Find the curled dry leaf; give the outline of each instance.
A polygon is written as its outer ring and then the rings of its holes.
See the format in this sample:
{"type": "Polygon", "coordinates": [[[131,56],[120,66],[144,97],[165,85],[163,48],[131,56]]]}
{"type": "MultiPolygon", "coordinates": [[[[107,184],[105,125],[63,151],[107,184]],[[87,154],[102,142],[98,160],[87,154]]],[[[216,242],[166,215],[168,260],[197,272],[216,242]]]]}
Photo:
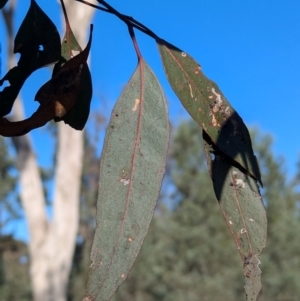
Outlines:
{"type": "Polygon", "coordinates": [[[17,136],[25,134],[35,128],[43,126],[49,121],[53,119],[56,120],[60,120],[73,106],[78,96],[78,92],[80,89],[83,67],[87,60],[92,40],[92,24],[91,26],[90,36],[86,48],[80,53],[65,63],[63,67],[58,70],[54,77],[40,88],[35,97],[35,99],[39,101],[40,106],[36,112],[29,118],[25,120],[17,122],[11,122],[4,118],[0,119],[0,135],[5,136],[17,136]]]}

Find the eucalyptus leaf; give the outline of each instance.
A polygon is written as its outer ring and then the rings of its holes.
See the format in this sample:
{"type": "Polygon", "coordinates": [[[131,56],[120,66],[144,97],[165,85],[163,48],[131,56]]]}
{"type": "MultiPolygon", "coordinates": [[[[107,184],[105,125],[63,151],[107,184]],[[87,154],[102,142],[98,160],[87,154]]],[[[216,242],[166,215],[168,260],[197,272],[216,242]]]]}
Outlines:
{"type": "Polygon", "coordinates": [[[204,146],[209,170],[212,179],[214,190],[227,225],[232,234],[243,263],[243,267],[246,285],[245,289],[247,300],[252,301],[256,300],[262,287],[261,282],[261,271],[259,267],[260,262],[258,257],[262,252],[266,245],[267,233],[267,221],[266,214],[259,188],[255,179],[250,176],[239,168],[238,164],[218,149],[208,135],[203,131],[204,146]]]}
{"type": "Polygon", "coordinates": [[[165,71],[171,86],[186,109],[193,118],[203,129],[209,136],[219,149],[223,151],[228,156],[239,164],[246,172],[252,176],[262,185],[262,181],[258,164],[253,152],[251,140],[248,130],[242,119],[226,99],[216,84],[205,76],[202,71],[201,67],[191,56],[174,46],[162,40],[158,40],[158,45],[165,71]]]}
{"type": "Polygon", "coordinates": [[[144,61],[141,59],[138,66],[114,107],[107,130],[104,146],[101,157],[99,191],[97,206],[97,226],[91,253],[91,263],[88,283],[84,300],[103,301],[110,300],[113,294],[126,278],[138,254],[148,230],[157,201],[165,168],[169,136],[168,116],[165,97],[155,75],[144,61]]]}
{"type": "Polygon", "coordinates": [[[243,121],[224,96],[216,84],[204,75],[200,66],[191,56],[163,40],[158,40],[158,45],[164,67],[170,84],[186,109],[202,128],[207,161],[215,192],[228,227],[232,234],[243,262],[245,280],[246,284],[245,288],[247,300],[256,300],[261,289],[261,273],[258,258],[266,244],[267,230],[266,214],[257,182],[262,183],[258,163],[254,155],[250,136],[248,130],[243,121]]]}

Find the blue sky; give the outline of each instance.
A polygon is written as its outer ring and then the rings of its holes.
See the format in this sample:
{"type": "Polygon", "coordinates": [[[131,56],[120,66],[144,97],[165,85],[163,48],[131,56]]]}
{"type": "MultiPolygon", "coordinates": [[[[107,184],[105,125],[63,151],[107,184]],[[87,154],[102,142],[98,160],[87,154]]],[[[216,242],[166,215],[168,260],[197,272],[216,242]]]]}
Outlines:
{"type": "MultiPolygon", "coordinates": [[[[242,117],[247,125],[259,127],[263,132],[270,133],[274,138],[274,154],[284,156],[289,175],[294,174],[300,148],[299,137],[300,119],[300,96],[298,92],[300,85],[300,21],[300,2],[296,0],[278,1],[254,0],[250,1],[224,0],[205,1],[193,0],[180,1],[176,0],[154,0],[148,1],[126,0],[107,0],[110,4],[123,13],[132,16],[150,28],[158,35],[192,55],[200,64],[205,74],[217,83],[227,98],[242,117]]],[[[112,15],[97,10],[94,20],[93,44],[91,53],[91,69],[93,78],[94,94],[92,106],[93,110],[100,109],[108,117],[113,105],[136,67],[137,59],[125,24],[112,15]]],[[[155,42],[144,34],[136,32],[139,44],[143,55],[158,77],[163,87],[169,103],[170,121],[175,124],[188,117],[177,98],[169,86],[164,74],[155,42]]],[[[31,114],[38,106],[32,99],[40,86],[49,79],[50,71],[46,68],[36,73],[26,84],[21,96],[25,99],[27,115],[31,114]]],[[[44,128],[32,133],[40,162],[45,165],[49,165],[51,154],[49,145],[52,143],[44,128]]],[[[57,1],[39,0],[37,2],[56,24],[60,30],[59,6],[57,1]]],[[[30,0],[23,0],[19,2],[16,24],[17,30],[29,6],[30,0]]],[[[5,40],[3,20],[0,19],[0,39],[3,51],[5,40]]],[[[5,73],[5,54],[2,50],[2,77],[5,73]]]]}

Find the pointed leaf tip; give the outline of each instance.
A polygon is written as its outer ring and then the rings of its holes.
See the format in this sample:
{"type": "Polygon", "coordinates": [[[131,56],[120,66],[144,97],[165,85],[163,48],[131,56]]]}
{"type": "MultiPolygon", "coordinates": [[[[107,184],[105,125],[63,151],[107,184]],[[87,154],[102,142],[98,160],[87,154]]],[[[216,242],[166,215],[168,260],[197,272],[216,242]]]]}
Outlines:
{"type": "Polygon", "coordinates": [[[28,11],[16,35],[14,43],[14,53],[20,53],[21,55],[18,65],[32,72],[37,69],[55,62],[59,60],[60,56],[60,37],[56,27],[52,21],[37,4],[36,2],[32,0],[28,11]]]}
{"type": "Polygon", "coordinates": [[[0,0],[0,9],[1,9],[5,6],[8,1],[9,0],[0,0]]]}

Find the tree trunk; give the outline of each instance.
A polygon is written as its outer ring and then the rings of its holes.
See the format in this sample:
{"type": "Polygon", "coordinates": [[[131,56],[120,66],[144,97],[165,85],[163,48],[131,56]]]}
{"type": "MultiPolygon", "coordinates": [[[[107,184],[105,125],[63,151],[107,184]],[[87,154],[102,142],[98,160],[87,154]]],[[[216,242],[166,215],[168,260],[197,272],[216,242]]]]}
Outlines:
{"type": "MultiPolygon", "coordinates": [[[[78,227],[79,207],[79,197],[81,180],[83,149],[83,132],[74,130],[60,121],[58,125],[58,141],[53,208],[53,220],[49,221],[46,214],[46,204],[40,172],[29,135],[18,137],[13,139],[17,154],[20,174],[20,196],[28,226],[30,239],[29,243],[30,261],[30,271],[34,301],[65,301],[68,281],[75,246],[78,227]]],[[[93,9],[73,0],[64,0],[66,8],[72,29],[81,46],[85,48],[87,32],[93,13],[93,9]]],[[[8,33],[8,45],[13,45],[12,16],[15,9],[15,0],[10,0],[10,5],[4,12],[8,33]]],[[[13,120],[25,119],[21,100],[18,98],[14,104],[13,120]]],[[[15,65],[11,46],[9,52],[9,69],[15,65]]]]}

